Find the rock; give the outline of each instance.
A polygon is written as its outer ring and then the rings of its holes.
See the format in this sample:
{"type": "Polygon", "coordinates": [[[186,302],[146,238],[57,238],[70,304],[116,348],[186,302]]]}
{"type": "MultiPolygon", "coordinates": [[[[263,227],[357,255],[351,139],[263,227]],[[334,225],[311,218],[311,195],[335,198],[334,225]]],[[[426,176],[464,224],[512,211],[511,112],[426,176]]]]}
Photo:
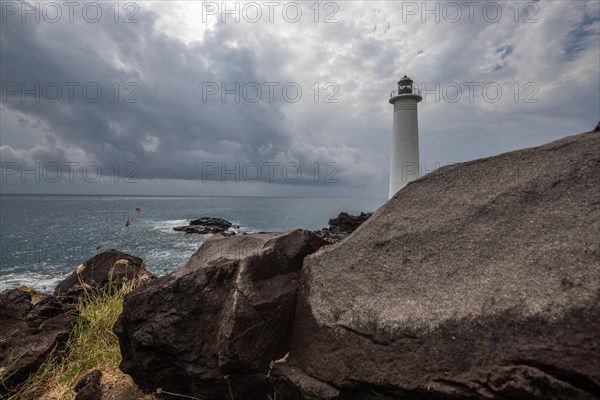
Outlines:
{"type": "Polygon", "coordinates": [[[190,225],[214,226],[225,230],[231,227],[232,223],[226,220],[218,218],[210,217],[204,217],[190,221],[190,225]]]}
{"type": "Polygon", "coordinates": [[[599,121],[594,130],[594,132],[600,132],[600,121],[599,121]]]}
{"type": "Polygon", "coordinates": [[[594,399],[600,397],[600,201],[600,133],[584,133],[533,148],[440,168],[408,184],[343,242],[324,248],[305,258],[288,364],[274,367],[271,375],[277,385],[287,386],[290,399],[404,398],[419,399],[594,399]]]}
{"type": "Polygon", "coordinates": [[[173,231],[183,232],[187,234],[203,234],[201,235],[209,234],[213,234],[223,232],[219,227],[193,226],[189,225],[187,226],[179,226],[173,227],[173,231]]]}
{"type": "Polygon", "coordinates": [[[119,340],[123,359],[120,367],[145,391],[151,392],[159,388],[169,392],[209,399],[230,399],[229,386],[237,399],[265,399],[265,381],[270,362],[283,356],[288,350],[300,271],[304,257],[318,249],[323,243],[311,232],[300,229],[283,233],[261,233],[228,237],[218,234],[207,240],[185,265],[176,271],[135,290],[126,296],[123,311],[114,328],[119,340]]]}
{"type": "Polygon", "coordinates": [[[101,385],[102,372],[98,369],[94,369],[83,376],[74,387],[74,391],[76,392],[75,400],[101,400],[103,396],[101,385]]]}
{"type": "Polygon", "coordinates": [[[329,231],[333,233],[352,233],[364,222],[373,214],[361,212],[360,216],[356,216],[343,212],[342,212],[335,218],[329,220],[329,231]]]}
{"type": "Polygon", "coordinates": [[[0,295],[0,383],[0,394],[5,393],[27,379],[30,373],[35,372],[41,364],[47,360],[53,349],[60,350],[68,338],[70,331],[78,316],[77,312],[70,308],[65,308],[56,297],[40,293],[30,288],[20,288],[3,291],[0,295]]]}
{"type": "Polygon", "coordinates": [[[80,390],[75,396],[75,400],[102,400],[103,396],[103,393],[99,385],[87,385],[80,390]]]}
{"type": "Polygon", "coordinates": [[[232,227],[240,228],[238,227],[240,226],[234,225],[230,222],[223,219],[211,217],[204,217],[190,221],[189,226],[177,226],[172,229],[176,231],[181,231],[186,233],[205,234],[214,234],[226,231],[232,227]]]}
{"type": "Polygon", "coordinates": [[[142,259],[113,249],[95,255],[87,261],[57,286],[55,290],[55,295],[60,297],[65,300],[76,301],[77,298],[83,294],[86,288],[104,288],[112,282],[118,287],[122,285],[125,281],[130,281],[135,280],[139,283],[145,283],[155,278],[155,276],[147,270],[142,259]]]}
{"type": "Polygon", "coordinates": [[[329,220],[329,228],[326,228],[319,230],[313,232],[327,243],[330,244],[336,243],[342,240],[357,229],[360,225],[370,217],[373,213],[362,213],[358,216],[351,215],[347,213],[343,212],[335,218],[329,220]]]}

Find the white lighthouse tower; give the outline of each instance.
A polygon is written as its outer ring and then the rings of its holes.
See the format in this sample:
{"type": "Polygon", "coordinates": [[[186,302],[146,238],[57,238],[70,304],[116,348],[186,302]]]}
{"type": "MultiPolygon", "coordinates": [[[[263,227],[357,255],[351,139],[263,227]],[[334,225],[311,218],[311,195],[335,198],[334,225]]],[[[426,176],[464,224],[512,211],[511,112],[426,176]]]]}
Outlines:
{"type": "Polygon", "coordinates": [[[389,102],[394,106],[390,171],[389,192],[389,199],[409,182],[420,177],[419,162],[419,149],[417,103],[422,100],[419,89],[413,86],[413,81],[405,75],[398,83],[398,89],[391,93],[389,102]]]}

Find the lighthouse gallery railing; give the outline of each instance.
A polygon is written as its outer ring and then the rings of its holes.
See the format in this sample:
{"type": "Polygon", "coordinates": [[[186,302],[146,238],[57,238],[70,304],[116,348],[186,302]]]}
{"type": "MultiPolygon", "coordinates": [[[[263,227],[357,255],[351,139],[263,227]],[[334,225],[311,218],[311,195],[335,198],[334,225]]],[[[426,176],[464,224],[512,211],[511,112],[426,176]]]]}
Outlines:
{"type": "MultiPolygon", "coordinates": [[[[418,95],[420,96],[421,94],[421,90],[417,87],[413,85],[412,88],[412,94],[418,95]]],[[[390,93],[390,98],[392,98],[398,95],[398,88],[390,93]]],[[[407,93],[401,93],[404,94],[409,94],[407,93]]]]}

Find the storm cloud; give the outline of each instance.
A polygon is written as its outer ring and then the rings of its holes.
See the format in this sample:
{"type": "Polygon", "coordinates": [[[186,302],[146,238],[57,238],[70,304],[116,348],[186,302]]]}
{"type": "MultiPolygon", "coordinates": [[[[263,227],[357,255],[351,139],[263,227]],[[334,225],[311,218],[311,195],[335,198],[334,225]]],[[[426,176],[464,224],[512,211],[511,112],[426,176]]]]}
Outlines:
{"type": "MultiPolygon", "coordinates": [[[[64,15],[53,23],[42,12],[44,2],[3,2],[0,45],[2,90],[0,155],[3,165],[94,163],[105,171],[135,163],[135,179],[159,194],[216,194],[236,192],[258,179],[262,194],[364,194],[384,197],[387,187],[392,109],[387,100],[399,77],[408,73],[427,93],[420,106],[421,157],[425,171],[447,164],[534,145],[593,128],[600,117],[600,10],[597,2],[548,2],[496,3],[497,9],[479,7],[469,11],[462,2],[430,2],[424,11],[422,2],[322,2],[316,11],[309,3],[299,2],[287,15],[281,13],[287,3],[279,3],[270,22],[265,4],[227,2],[229,13],[222,14],[222,2],[120,2],[116,15],[114,3],[101,3],[102,17],[93,23],[95,9],[82,15],[83,2],[70,22],[65,5],[57,2],[64,15]],[[303,15],[296,21],[290,17],[297,8],[303,15]],[[38,7],[40,16],[21,12],[38,7]],[[251,11],[263,12],[259,21],[251,11]]],[[[7,180],[2,191],[21,190],[23,182],[7,180]]],[[[84,181],[72,191],[90,191],[84,181]]],[[[43,186],[28,185],[30,192],[43,186]]]]}

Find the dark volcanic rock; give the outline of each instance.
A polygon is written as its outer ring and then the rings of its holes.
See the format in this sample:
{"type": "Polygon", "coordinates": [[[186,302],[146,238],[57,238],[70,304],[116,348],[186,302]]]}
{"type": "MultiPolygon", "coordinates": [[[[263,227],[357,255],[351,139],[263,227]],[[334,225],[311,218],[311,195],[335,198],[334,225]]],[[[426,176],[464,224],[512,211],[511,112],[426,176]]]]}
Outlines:
{"type": "Polygon", "coordinates": [[[129,281],[136,280],[140,283],[144,283],[155,278],[153,274],[146,270],[144,263],[142,259],[113,249],[100,253],[88,260],[80,267],[58,285],[55,290],[55,295],[65,299],[69,298],[73,300],[80,296],[87,288],[95,287],[100,288],[105,287],[111,282],[119,286],[125,281],[129,281]]]}
{"type": "Polygon", "coordinates": [[[362,213],[357,216],[342,212],[335,218],[329,220],[329,228],[326,228],[313,232],[318,236],[328,243],[331,244],[336,243],[342,240],[355,230],[373,214],[371,213],[362,213]]]}
{"type": "Polygon", "coordinates": [[[342,212],[335,218],[329,220],[329,231],[333,233],[352,233],[364,222],[373,214],[371,213],[362,213],[358,216],[347,214],[349,213],[342,212]]]}
{"type": "Polygon", "coordinates": [[[94,369],[83,376],[74,387],[74,391],[76,392],[75,400],[101,400],[102,398],[101,380],[102,376],[102,372],[98,369],[94,369]]]}
{"type": "Polygon", "coordinates": [[[183,232],[187,234],[213,234],[223,232],[221,228],[216,227],[196,226],[189,225],[187,226],[179,226],[173,227],[173,231],[183,232]]]}
{"type": "Polygon", "coordinates": [[[236,225],[235,226],[230,222],[223,219],[211,217],[204,217],[190,221],[189,226],[177,226],[172,229],[176,231],[181,231],[186,233],[207,234],[214,234],[226,231],[227,230],[232,227],[240,227],[236,225]]]}
{"type": "Polygon", "coordinates": [[[65,309],[56,297],[40,293],[28,288],[6,290],[0,294],[0,394],[22,382],[46,360],[55,347],[59,349],[66,342],[72,326],[77,318],[77,312],[72,309],[65,309]]]}
{"type": "Polygon", "coordinates": [[[212,226],[219,227],[224,230],[229,229],[232,225],[232,223],[226,220],[218,218],[210,217],[204,217],[190,221],[189,225],[195,225],[212,226]]]}
{"type": "Polygon", "coordinates": [[[368,399],[372,398],[449,399],[590,399],[600,397],[600,133],[587,133],[565,138],[537,148],[520,150],[485,159],[443,167],[407,185],[343,242],[325,247],[305,259],[288,365],[275,367],[272,377],[290,399],[368,399]]]}
{"type": "Polygon", "coordinates": [[[119,338],[123,358],[121,369],[132,377],[139,386],[149,392],[160,388],[170,392],[217,400],[230,398],[226,375],[236,399],[266,399],[264,385],[270,362],[283,356],[288,350],[302,260],[321,246],[322,241],[309,231],[295,230],[283,233],[264,233],[226,237],[219,234],[207,240],[182,268],[131,292],[125,299],[123,312],[115,326],[115,332],[119,338]]]}

